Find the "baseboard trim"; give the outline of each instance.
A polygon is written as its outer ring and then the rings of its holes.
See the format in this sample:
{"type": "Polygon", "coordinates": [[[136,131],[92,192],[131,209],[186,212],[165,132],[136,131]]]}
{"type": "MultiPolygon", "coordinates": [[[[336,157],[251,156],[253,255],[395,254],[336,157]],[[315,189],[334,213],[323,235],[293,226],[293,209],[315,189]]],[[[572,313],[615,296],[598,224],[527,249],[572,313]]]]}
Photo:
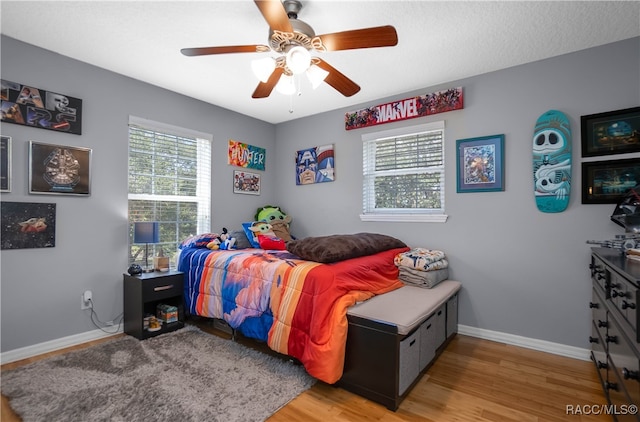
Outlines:
{"type": "Polygon", "coordinates": [[[590,350],[567,345],[541,340],[505,333],[473,327],[462,325],[458,325],[458,333],[460,334],[508,344],[558,355],[586,361],[590,361],[590,350]]]}
{"type": "Polygon", "coordinates": [[[69,336],[29,346],[0,353],[0,363],[4,364],[28,358],[42,354],[51,352],[91,341],[114,336],[123,332],[122,328],[113,333],[107,333],[97,328],[96,330],[69,336]]]}
{"type": "MultiPolygon", "coordinates": [[[[458,334],[465,335],[522,347],[586,361],[590,360],[590,350],[531,338],[463,325],[458,325],[458,334]]],[[[4,364],[51,352],[91,341],[109,337],[122,333],[121,329],[114,333],[106,333],[98,329],[91,331],[62,338],[26,347],[5,352],[0,354],[0,363],[4,364]]]]}

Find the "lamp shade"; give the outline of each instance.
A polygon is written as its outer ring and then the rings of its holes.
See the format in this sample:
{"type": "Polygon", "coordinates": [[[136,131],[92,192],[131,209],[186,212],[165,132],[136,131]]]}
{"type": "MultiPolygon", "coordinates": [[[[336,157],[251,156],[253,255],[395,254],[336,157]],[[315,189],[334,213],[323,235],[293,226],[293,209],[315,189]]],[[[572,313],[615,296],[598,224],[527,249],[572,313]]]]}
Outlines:
{"type": "Polygon", "coordinates": [[[134,222],[134,234],[133,243],[159,243],[159,222],[134,222]]]}
{"type": "Polygon", "coordinates": [[[257,59],[252,61],[251,66],[255,76],[262,82],[266,83],[276,67],[276,61],[271,57],[265,57],[267,58],[257,59]]]}
{"type": "Polygon", "coordinates": [[[295,46],[288,51],[286,55],[286,62],[287,66],[293,74],[300,74],[307,70],[310,65],[311,57],[309,51],[305,48],[301,46],[295,46]]]}

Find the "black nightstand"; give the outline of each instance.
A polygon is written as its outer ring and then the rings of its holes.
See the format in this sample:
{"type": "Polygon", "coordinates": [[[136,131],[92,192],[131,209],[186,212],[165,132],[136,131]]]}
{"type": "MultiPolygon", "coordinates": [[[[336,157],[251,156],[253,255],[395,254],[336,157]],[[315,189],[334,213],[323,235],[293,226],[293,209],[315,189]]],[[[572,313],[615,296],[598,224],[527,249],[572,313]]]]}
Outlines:
{"type": "Polygon", "coordinates": [[[141,340],[172,331],[184,327],[184,312],[183,291],[184,273],[177,271],[157,272],[145,273],[135,276],[124,274],[124,332],[141,340]],[[163,323],[160,330],[152,332],[144,329],[144,315],[149,314],[156,316],[157,312],[157,305],[161,303],[177,307],[178,311],[178,321],[169,323],[163,323]]]}

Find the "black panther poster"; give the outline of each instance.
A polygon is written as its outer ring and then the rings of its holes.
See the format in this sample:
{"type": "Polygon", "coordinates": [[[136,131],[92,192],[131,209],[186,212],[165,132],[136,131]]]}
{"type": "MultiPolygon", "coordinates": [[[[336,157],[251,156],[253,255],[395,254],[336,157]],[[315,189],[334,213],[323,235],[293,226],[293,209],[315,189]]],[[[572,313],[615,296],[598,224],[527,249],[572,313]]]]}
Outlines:
{"type": "Polygon", "coordinates": [[[1,121],[6,122],[81,135],[82,100],[69,96],[6,80],[0,80],[0,109],[1,121]]]}

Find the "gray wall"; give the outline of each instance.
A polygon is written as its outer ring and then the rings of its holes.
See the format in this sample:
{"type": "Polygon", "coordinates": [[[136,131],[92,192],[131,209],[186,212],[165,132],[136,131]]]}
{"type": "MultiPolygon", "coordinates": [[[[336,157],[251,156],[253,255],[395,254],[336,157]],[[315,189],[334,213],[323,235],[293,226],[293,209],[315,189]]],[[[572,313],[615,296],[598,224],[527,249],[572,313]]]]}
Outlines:
{"type": "Polygon", "coordinates": [[[2,78],[83,99],[82,136],[75,135],[5,123],[1,124],[2,135],[13,137],[13,184],[11,193],[2,193],[1,201],[40,202],[57,203],[56,245],[53,249],[3,250],[1,254],[1,348],[2,352],[93,330],[88,311],[80,310],[80,294],[87,289],[92,290],[95,307],[102,321],[112,320],[122,311],[122,274],[127,268],[127,244],[128,116],[132,115],[212,134],[214,139],[212,166],[212,231],[223,227],[240,227],[240,223],[251,219],[257,208],[276,195],[268,168],[263,174],[262,196],[232,194],[233,167],[227,165],[227,140],[234,139],[266,148],[269,160],[275,149],[275,127],[270,124],[91,66],[7,37],[2,36],[1,71],[2,78]],[[93,148],[92,195],[88,198],[54,195],[29,195],[27,183],[27,146],[29,140],[58,144],[93,148]]]}
{"type": "MultiPolygon", "coordinates": [[[[622,230],[608,220],[614,205],[582,205],[580,199],[580,115],[636,106],[640,103],[640,38],[416,91],[416,95],[459,85],[464,86],[465,106],[463,110],[360,130],[344,131],[343,115],[346,109],[325,113],[275,126],[90,66],[2,36],[2,78],[58,92],[83,99],[83,134],[78,136],[2,123],[2,134],[13,137],[13,192],[1,194],[2,201],[55,202],[58,208],[56,248],[6,251],[1,252],[1,352],[7,351],[94,330],[86,311],[80,311],[79,296],[86,289],[92,289],[97,311],[103,320],[112,319],[122,311],[122,273],[127,267],[127,120],[129,114],[214,134],[212,173],[213,229],[238,226],[252,216],[258,206],[269,203],[280,204],[293,218],[292,231],[297,237],[366,231],[392,234],[411,245],[445,250],[451,262],[451,275],[465,285],[460,304],[460,324],[586,348],[589,329],[588,239],[610,239],[622,230]],[[450,219],[445,223],[362,223],[358,218],[361,208],[362,158],[361,133],[445,119],[446,123],[446,211],[450,219]],[[560,214],[539,213],[532,198],[531,137],[536,117],[553,107],[570,115],[574,136],[573,192],[568,210],[560,214]],[[27,195],[27,144],[29,140],[93,148],[92,197],[27,195]],[[455,139],[505,133],[506,192],[456,194],[455,139]],[[230,138],[267,148],[268,163],[261,196],[233,195],[230,186],[233,168],[226,165],[226,142],[230,138]],[[311,186],[295,186],[293,156],[297,149],[335,143],[337,181],[311,186]]],[[[412,92],[375,102],[407,98],[412,92]]]]}
{"type": "MultiPolygon", "coordinates": [[[[609,45],[403,94],[278,125],[276,134],[279,165],[275,179],[278,186],[277,201],[293,218],[292,233],[297,236],[374,231],[396,236],[410,245],[444,250],[450,260],[450,275],[463,283],[459,324],[573,346],[588,348],[590,313],[588,305],[591,295],[588,267],[591,246],[585,241],[610,239],[624,230],[608,220],[615,205],[581,205],[580,116],[640,105],[640,40],[636,38],[609,45]],[[447,223],[394,223],[362,222],[358,219],[362,208],[362,134],[445,119],[446,212],[449,216],[447,223]],[[572,193],[568,209],[564,213],[548,214],[537,211],[533,195],[532,164],[532,135],[536,119],[548,109],[558,109],[569,116],[573,132],[572,193]],[[455,140],[495,134],[505,134],[505,192],[456,193],[455,140]],[[351,131],[344,130],[344,112],[458,86],[464,87],[464,109],[427,117],[351,131]],[[296,149],[335,143],[336,180],[331,183],[295,186],[293,159],[296,149]]],[[[624,156],[609,156],[600,159],[616,159],[624,156]]]]}

